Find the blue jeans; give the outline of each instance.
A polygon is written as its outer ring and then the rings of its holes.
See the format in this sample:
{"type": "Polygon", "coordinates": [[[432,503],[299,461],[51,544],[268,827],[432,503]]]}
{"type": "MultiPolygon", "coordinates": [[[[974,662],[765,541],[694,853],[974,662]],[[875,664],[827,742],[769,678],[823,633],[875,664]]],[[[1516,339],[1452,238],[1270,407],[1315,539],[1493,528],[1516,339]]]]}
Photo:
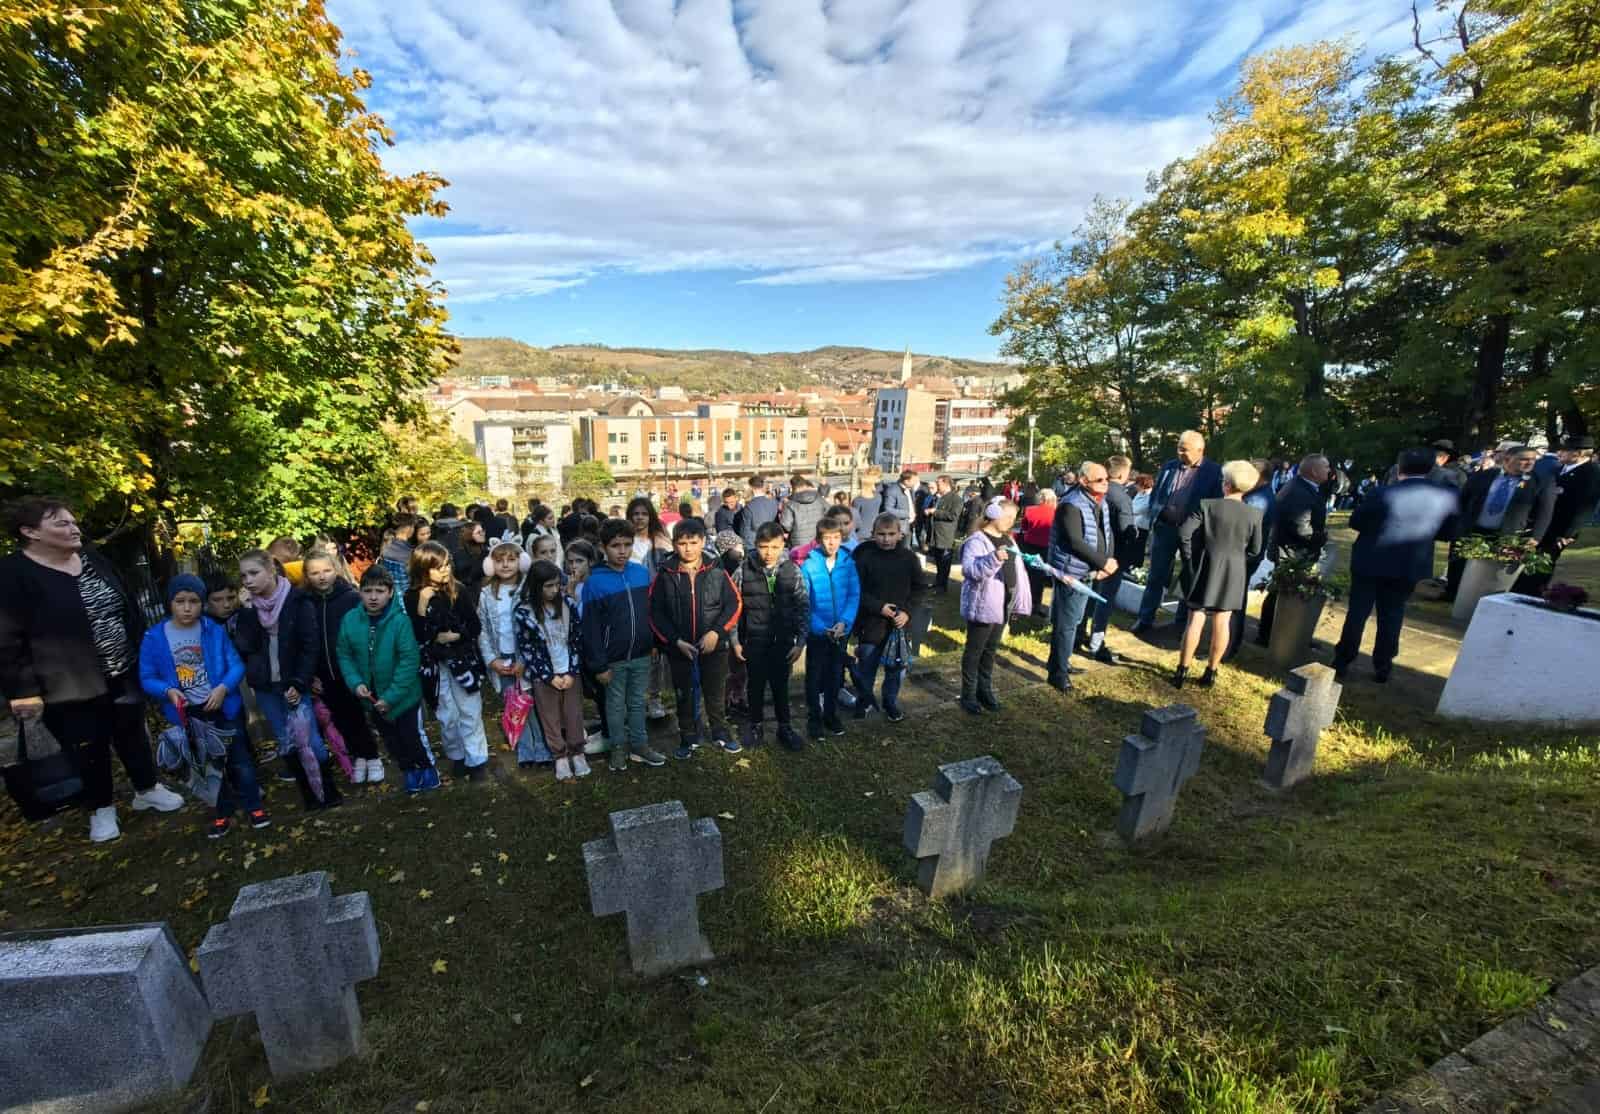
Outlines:
{"type": "Polygon", "coordinates": [[[236,802],[247,812],[258,810],[263,806],[250,741],[242,719],[234,721],[217,720],[219,729],[234,731],[233,737],[229,742],[224,760],[223,776],[218,791],[216,810],[216,817],[232,817],[236,802]]]}
{"type": "MultiPolygon", "coordinates": [[[[883,642],[858,644],[855,663],[851,667],[851,673],[857,694],[858,709],[864,706],[859,702],[863,700],[871,701],[884,646],[883,642]]],[[[880,705],[887,710],[897,707],[897,698],[905,672],[903,668],[891,669],[885,666],[880,705]]]]}
{"type": "Polygon", "coordinates": [[[622,748],[638,751],[647,744],[645,713],[646,690],[648,686],[651,660],[649,654],[635,658],[615,662],[607,666],[612,675],[610,683],[603,687],[609,743],[613,749],[622,748]]]}
{"type": "Polygon", "coordinates": [[[1097,652],[1102,646],[1111,615],[1114,609],[1117,590],[1124,578],[1124,570],[1119,563],[1118,571],[1108,578],[1093,582],[1091,587],[1108,602],[1095,604],[1090,640],[1090,652],[1097,652]]]}
{"type": "MultiPolygon", "coordinates": [[[[293,752],[288,727],[291,710],[282,692],[278,690],[257,689],[255,693],[258,708],[266,718],[278,743],[278,753],[280,757],[293,752]]],[[[328,760],[329,755],[314,716],[311,712],[310,693],[301,693],[301,701],[295,710],[296,714],[308,715],[309,738],[312,751],[319,762],[328,760]]]]}
{"type": "Polygon", "coordinates": [[[1090,601],[1087,597],[1058,582],[1052,595],[1051,614],[1052,622],[1051,647],[1047,664],[1047,678],[1051,684],[1060,684],[1069,680],[1068,667],[1076,642],[1077,632],[1090,601]]]}
{"type": "MultiPolygon", "coordinates": [[[[1139,623],[1153,623],[1160,604],[1171,579],[1173,563],[1178,555],[1178,535],[1176,529],[1161,522],[1152,528],[1149,541],[1149,574],[1139,608],[1138,619],[1139,623]]],[[[1177,619],[1181,627],[1186,617],[1187,608],[1180,599],[1177,610],[1177,619]]]]}

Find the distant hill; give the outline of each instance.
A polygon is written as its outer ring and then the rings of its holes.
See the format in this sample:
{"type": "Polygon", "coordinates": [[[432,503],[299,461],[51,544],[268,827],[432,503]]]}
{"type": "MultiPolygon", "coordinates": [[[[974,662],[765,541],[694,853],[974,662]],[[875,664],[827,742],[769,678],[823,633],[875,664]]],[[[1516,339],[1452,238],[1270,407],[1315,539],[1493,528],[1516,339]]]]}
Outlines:
{"type": "MultiPolygon", "coordinates": [[[[564,345],[541,349],[512,339],[461,337],[461,354],[454,376],[508,375],[514,378],[557,377],[574,384],[610,380],[641,389],[677,384],[695,392],[754,392],[819,383],[839,389],[858,389],[899,375],[902,353],[854,347],[830,346],[806,352],[751,353],[716,349],[683,351],[639,348],[611,348],[600,345],[564,345]]],[[[1016,370],[1008,365],[912,353],[915,375],[959,376],[1004,376],[1016,370]]]]}

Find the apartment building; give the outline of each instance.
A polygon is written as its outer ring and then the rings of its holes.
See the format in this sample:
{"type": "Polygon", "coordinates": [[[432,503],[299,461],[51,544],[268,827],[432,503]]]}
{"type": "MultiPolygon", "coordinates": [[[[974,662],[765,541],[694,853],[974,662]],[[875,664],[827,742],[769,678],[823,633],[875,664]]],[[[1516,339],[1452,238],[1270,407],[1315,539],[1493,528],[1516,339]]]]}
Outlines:
{"type": "Polygon", "coordinates": [[[937,400],[934,422],[934,442],[935,452],[944,469],[954,472],[980,472],[1008,446],[1007,432],[1011,421],[1010,412],[990,398],[950,398],[937,400]]]}
{"type": "Polygon", "coordinates": [[[572,427],[565,416],[481,420],[474,423],[473,440],[476,455],[485,463],[487,488],[492,496],[518,497],[535,488],[560,488],[566,470],[574,461],[574,437],[572,427]]]}
{"type": "Polygon", "coordinates": [[[688,414],[664,413],[647,399],[620,399],[601,414],[581,422],[582,453],[585,458],[604,461],[617,478],[694,474],[733,475],[765,470],[775,474],[814,468],[820,444],[820,421],[817,417],[746,413],[736,402],[700,403],[688,414]]]}
{"type": "Polygon", "coordinates": [[[935,461],[934,429],[937,400],[932,393],[902,387],[877,390],[874,401],[871,460],[888,474],[916,464],[929,465],[935,461]]]}

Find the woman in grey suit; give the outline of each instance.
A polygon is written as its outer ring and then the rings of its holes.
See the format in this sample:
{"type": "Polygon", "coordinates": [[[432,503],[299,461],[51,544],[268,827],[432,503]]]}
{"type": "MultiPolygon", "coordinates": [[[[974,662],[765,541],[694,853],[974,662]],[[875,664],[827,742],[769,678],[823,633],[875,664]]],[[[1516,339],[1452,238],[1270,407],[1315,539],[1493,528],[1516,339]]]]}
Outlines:
{"type": "Polygon", "coordinates": [[[1228,646],[1232,613],[1245,605],[1251,564],[1262,555],[1265,543],[1262,510],[1243,502],[1243,496],[1255,486],[1260,474],[1249,461],[1235,460],[1222,466],[1223,498],[1203,500],[1179,530],[1179,544],[1184,569],[1191,572],[1182,587],[1190,610],[1173,684],[1182,688],[1208,619],[1211,631],[1207,669],[1197,683],[1204,688],[1214,685],[1217,669],[1228,646]]]}

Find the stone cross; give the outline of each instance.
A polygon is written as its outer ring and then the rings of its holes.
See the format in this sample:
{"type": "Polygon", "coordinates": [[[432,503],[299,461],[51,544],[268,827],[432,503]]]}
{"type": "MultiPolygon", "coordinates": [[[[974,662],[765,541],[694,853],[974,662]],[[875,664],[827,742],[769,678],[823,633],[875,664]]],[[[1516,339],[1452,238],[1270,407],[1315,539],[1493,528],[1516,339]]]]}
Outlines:
{"type": "Polygon", "coordinates": [[[166,925],[160,923],[59,932],[24,932],[0,936],[0,1109],[63,1112],[124,1110],[182,1090],[194,1071],[212,1025],[212,1013],[182,951],[166,925]]]}
{"type": "Polygon", "coordinates": [[[1195,708],[1178,704],[1144,712],[1139,735],[1125,736],[1112,782],[1126,796],[1118,820],[1118,833],[1130,844],[1150,835],[1162,833],[1170,826],[1178,793],[1186,781],[1197,771],[1205,741],[1205,729],[1197,722],[1195,708]]]}
{"type": "Polygon", "coordinates": [[[698,922],[697,896],[724,887],[721,835],[714,820],[707,818],[691,822],[681,801],[669,801],[609,814],[612,835],[583,844],[583,854],[594,916],[625,913],[630,956],[635,973],[651,976],[715,958],[698,922]]]}
{"type": "Polygon", "coordinates": [[[380,948],[369,896],[362,892],[334,898],[325,872],[313,872],[246,886],[240,891],[226,922],[212,927],[202,943],[197,957],[205,990],[217,1019],[248,1013],[255,1015],[273,1077],[280,1078],[328,1067],[362,1051],[362,1021],[353,983],[377,976],[380,948]]]}
{"type": "Polygon", "coordinates": [[[930,791],[914,793],[904,821],[903,845],[919,861],[919,885],[929,897],[940,898],[975,885],[983,877],[992,841],[1011,835],[1018,812],[1022,787],[993,757],[986,756],[940,766],[930,791]]]}
{"type": "Polygon", "coordinates": [[[1308,664],[1293,670],[1288,676],[1285,687],[1271,697],[1263,731],[1272,739],[1264,776],[1265,783],[1273,789],[1286,789],[1311,776],[1321,732],[1332,723],[1343,687],[1334,680],[1334,670],[1326,665],[1308,664]]]}

